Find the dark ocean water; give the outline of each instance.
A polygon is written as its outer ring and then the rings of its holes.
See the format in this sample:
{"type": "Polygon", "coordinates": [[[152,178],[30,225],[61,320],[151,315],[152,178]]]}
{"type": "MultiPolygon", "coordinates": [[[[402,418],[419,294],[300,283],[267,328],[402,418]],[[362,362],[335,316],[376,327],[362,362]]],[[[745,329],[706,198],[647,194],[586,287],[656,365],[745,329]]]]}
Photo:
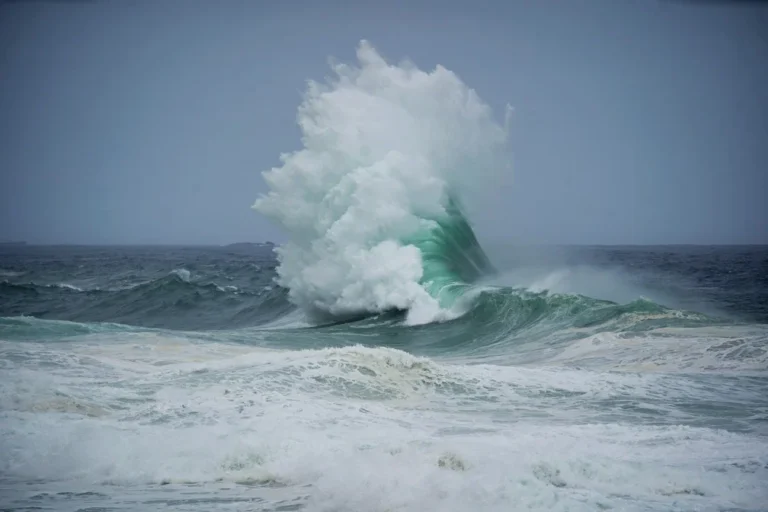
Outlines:
{"type": "Polygon", "coordinates": [[[764,510],[768,494],[768,247],[498,247],[487,250],[496,271],[466,293],[462,314],[443,322],[409,326],[397,311],[316,326],[289,302],[288,292],[275,284],[277,261],[271,247],[4,247],[0,253],[0,508],[10,510],[503,510],[764,510]]]}
{"type": "MultiPolygon", "coordinates": [[[[261,325],[274,320],[294,309],[287,299],[287,293],[273,282],[277,263],[271,246],[219,247],[180,247],[0,246],[0,316],[23,316],[79,322],[111,322],[137,326],[189,330],[228,329],[261,325]]],[[[628,302],[642,296],[649,297],[667,306],[709,312],[716,316],[760,323],[768,323],[768,247],[764,246],[596,246],[556,247],[501,247],[494,250],[494,261],[502,275],[509,271],[512,284],[527,284],[564,270],[563,283],[553,283],[594,297],[628,302]]]]}
{"type": "Polygon", "coordinates": [[[32,246],[0,248],[0,271],[3,300],[0,306],[0,316],[24,316],[80,322],[113,322],[137,326],[176,329],[225,329],[258,325],[275,318],[292,308],[286,299],[286,294],[274,285],[276,263],[271,247],[255,247],[243,250],[212,247],[119,247],[32,246]]]}

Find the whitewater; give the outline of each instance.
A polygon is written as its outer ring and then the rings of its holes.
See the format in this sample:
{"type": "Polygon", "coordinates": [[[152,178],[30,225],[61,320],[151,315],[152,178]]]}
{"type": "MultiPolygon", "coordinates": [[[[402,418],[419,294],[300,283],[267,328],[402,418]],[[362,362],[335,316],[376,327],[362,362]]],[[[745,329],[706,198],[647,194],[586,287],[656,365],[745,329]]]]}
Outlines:
{"type": "Polygon", "coordinates": [[[389,63],[367,42],[360,43],[355,63],[332,65],[333,75],[323,83],[310,81],[296,116],[302,135],[300,149],[281,155],[279,165],[263,174],[269,189],[252,206],[284,229],[286,244],[216,247],[88,247],[0,246],[0,510],[18,510],[469,511],[545,510],[568,511],[766,511],[768,482],[768,249],[761,247],[525,247],[510,242],[482,245],[471,221],[496,182],[510,172],[509,111],[497,113],[454,73],[440,66],[426,72],[410,62],[389,63]]]}
{"type": "Polygon", "coordinates": [[[360,66],[334,65],[335,77],[326,84],[310,82],[298,115],[304,149],[282,156],[283,165],[264,174],[271,191],[253,206],[274,219],[290,234],[290,242],[278,250],[280,284],[289,289],[292,300],[307,311],[342,316],[399,309],[407,311],[409,323],[426,323],[445,316],[440,299],[443,288],[464,276],[448,274],[484,262],[467,251],[478,249],[471,231],[462,217],[455,192],[472,195],[472,185],[508,168],[505,129],[494,121],[492,111],[455,74],[440,66],[428,74],[407,62],[399,66],[390,65],[364,40],[357,51],[360,66]]]}

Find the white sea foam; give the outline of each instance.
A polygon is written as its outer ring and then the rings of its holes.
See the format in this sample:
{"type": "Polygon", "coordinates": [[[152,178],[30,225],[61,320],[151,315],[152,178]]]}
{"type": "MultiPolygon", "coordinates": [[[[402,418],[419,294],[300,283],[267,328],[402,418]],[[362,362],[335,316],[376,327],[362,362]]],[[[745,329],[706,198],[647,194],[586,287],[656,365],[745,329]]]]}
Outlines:
{"type": "Polygon", "coordinates": [[[84,291],[83,289],[74,285],[66,283],[57,283],[53,285],[50,286],[63,289],[67,289],[73,291],[80,292],[84,291]]]}
{"type": "MultiPolygon", "coordinates": [[[[757,326],[716,326],[692,328],[663,328],[637,333],[632,332],[622,333],[609,332],[599,333],[573,342],[555,356],[546,361],[540,361],[536,364],[548,364],[617,369],[626,371],[687,372],[749,372],[768,374],[768,328],[757,326]]],[[[646,315],[642,318],[647,320],[650,316],[646,315]]]]}
{"type": "Polygon", "coordinates": [[[274,500],[288,501],[312,511],[395,510],[592,510],[606,508],[637,510],[759,508],[765,504],[768,450],[764,434],[678,426],[688,413],[685,404],[705,403],[717,421],[717,407],[735,403],[754,411],[765,405],[764,392],[734,385],[696,384],[682,377],[569,370],[445,364],[392,349],[354,347],[299,351],[267,350],[146,333],[112,334],[109,342],[95,335],[71,344],[1,343],[4,364],[0,380],[0,473],[5,481],[26,481],[26,492],[55,489],[103,493],[118,507],[122,500],[167,499],[157,485],[181,486],[210,502],[205,508],[274,509],[274,500]],[[268,501],[243,503],[214,501],[228,494],[254,496],[268,501]],[[596,415],[614,419],[603,424],[589,424],[596,415]]]}
{"type": "Polygon", "coordinates": [[[178,277],[180,279],[185,282],[190,282],[191,280],[191,275],[190,271],[184,268],[178,268],[178,269],[171,270],[170,275],[174,275],[178,277]]]}
{"type": "Polygon", "coordinates": [[[308,311],[342,315],[398,309],[409,310],[409,323],[426,323],[442,315],[437,301],[419,284],[423,274],[421,252],[403,240],[434,228],[434,219],[444,216],[448,192],[484,182],[483,177],[504,167],[505,129],[493,119],[491,109],[452,72],[440,66],[428,74],[409,63],[390,65],[366,42],[362,42],[357,52],[359,66],[335,65],[335,79],[324,85],[311,81],[298,114],[304,149],[282,156],[282,166],[263,174],[271,192],[255,201],[255,208],[279,222],[290,235],[292,241],[277,250],[280,259],[279,282],[290,289],[290,299],[308,311]]]}

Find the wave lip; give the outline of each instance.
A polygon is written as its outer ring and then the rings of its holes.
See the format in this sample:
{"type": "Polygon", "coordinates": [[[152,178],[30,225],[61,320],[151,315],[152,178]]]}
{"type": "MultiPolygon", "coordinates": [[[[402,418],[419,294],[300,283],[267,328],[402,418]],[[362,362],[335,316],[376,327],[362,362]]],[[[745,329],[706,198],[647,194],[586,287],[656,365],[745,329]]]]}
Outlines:
{"type": "Polygon", "coordinates": [[[457,204],[457,195],[479,177],[505,166],[506,129],[493,120],[491,109],[453,73],[440,66],[428,74],[409,63],[391,66],[364,40],[357,51],[359,66],[335,65],[335,78],[324,85],[311,81],[297,115],[305,148],[281,157],[283,165],[263,174],[271,191],[257,200],[253,207],[278,222],[290,235],[291,241],[279,249],[278,283],[290,290],[290,299],[315,318],[340,318],[407,309],[409,323],[424,323],[446,316],[445,306],[453,302],[442,291],[463,281],[468,269],[484,267],[482,252],[457,204]]]}

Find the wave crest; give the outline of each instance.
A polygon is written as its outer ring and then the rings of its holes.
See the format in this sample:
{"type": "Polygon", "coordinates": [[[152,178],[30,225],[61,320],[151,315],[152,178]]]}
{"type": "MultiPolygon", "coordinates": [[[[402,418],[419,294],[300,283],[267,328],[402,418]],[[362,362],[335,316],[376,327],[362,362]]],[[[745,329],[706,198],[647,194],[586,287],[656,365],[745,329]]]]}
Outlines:
{"type": "Polygon", "coordinates": [[[486,267],[485,258],[458,206],[456,193],[478,177],[506,166],[506,129],[494,120],[491,109],[452,72],[440,66],[428,74],[409,63],[390,65],[364,40],[357,50],[359,66],[335,65],[335,77],[326,84],[310,82],[298,114],[304,148],[281,157],[283,165],[263,174],[271,191],[258,199],[253,207],[278,222],[289,233],[291,241],[279,249],[279,283],[290,290],[290,299],[311,315],[340,317],[407,309],[409,323],[425,323],[448,315],[444,308],[451,305],[440,292],[448,285],[458,284],[465,273],[456,268],[486,267]]]}

